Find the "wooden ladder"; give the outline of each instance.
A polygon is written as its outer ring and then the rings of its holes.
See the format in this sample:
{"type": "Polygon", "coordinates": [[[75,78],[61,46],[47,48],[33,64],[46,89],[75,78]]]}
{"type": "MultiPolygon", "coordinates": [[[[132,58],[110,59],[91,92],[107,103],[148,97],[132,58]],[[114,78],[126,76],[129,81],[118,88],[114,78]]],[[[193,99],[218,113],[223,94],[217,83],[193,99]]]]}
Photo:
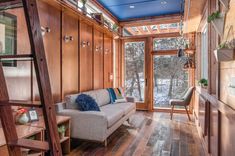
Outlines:
{"type": "MultiPolygon", "coordinates": [[[[49,78],[49,74],[47,65],[40,24],[36,0],[22,0],[21,5],[23,5],[27,26],[32,53],[27,55],[10,55],[0,56],[0,114],[2,125],[6,140],[6,142],[10,156],[21,156],[21,148],[25,148],[38,151],[42,151],[46,153],[46,155],[57,156],[62,156],[61,146],[57,129],[55,108],[53,104],[53,98],[49,78]],[[40,97],[40,103],[17,101],[9,101],[9,97],[7,89],[6,81],[3,72],[2,61],[7,60],[19,60],[24,61],[28,59],[34,62],[35,71],[38,84],[39,91],[40,97]],[[14,121],[12,114],[11,106],[37,107],[42,108],[47,135],[48,142],[38,141],[18,138],[14,121]]],[[[4,4],[14,4],[15,1],[9,0],[3,0],[3,3],[0,2],[0,5],[4,4]]]]}

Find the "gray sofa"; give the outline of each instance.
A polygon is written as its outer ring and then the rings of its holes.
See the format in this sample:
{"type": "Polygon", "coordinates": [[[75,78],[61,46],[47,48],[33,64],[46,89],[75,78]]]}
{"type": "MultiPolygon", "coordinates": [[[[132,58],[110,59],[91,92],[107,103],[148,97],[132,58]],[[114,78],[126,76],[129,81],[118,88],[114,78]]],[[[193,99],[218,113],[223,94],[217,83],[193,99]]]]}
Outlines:
{"type": "Polygon", "coordinates": [[[136,110],[136,105],[133,98],[126,98],[128,102],[120,103],[110,104],[110,97],[108,91],[105,89],[101,89],[99,90],[95,90],[82,93],[89,95],[95,99],[100,108],[101,112],[93,111],[88,111],[82,112],[77,109],[77,105],[75,101],[79,94],[69,95],[65,97],[65,102],[57,104],[57,113],[60,115],[71,116],[71,137],[74,138],[87,140],[103,142],[107,145],[107,138],[129,118],[136,110]]]}

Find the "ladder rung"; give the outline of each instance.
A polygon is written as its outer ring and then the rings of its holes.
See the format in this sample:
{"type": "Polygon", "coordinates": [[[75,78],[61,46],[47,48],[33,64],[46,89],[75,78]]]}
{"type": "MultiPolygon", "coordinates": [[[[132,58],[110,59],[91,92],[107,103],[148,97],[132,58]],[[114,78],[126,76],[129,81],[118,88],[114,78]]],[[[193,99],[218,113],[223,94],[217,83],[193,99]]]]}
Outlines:
{"type": "Polygon", "coordinates": [[[30,107],[41,107],[42,106],[40,102],[41,101],[25,101],[15,100],[11,100],[9,101],[0,101],[0,105],[6,106],[7,105],[15,106],[30,107]]]}
{"type": "Polygon", "coordinates": [[[48,142],[35,140],[25,139],[18,139],[18,140],[11,142],[8,143],[9,146],[13,146],[18,147],[29,149],[37,151],[47,151],[49,150],[49,146],[48,142]]]}
{"type": "Polygon", "coordinates": [[[10,60],[15,61],[13,60],[20,61],[29,61],[33,59],[33,55],[31,54],[23,54],[21,55],[0,55],[0,60],[2,61],[6,61],[10,60]]]}
{"type": "Polygon", "coordinates": [[[0,3],[0,11],[6,10],[9,9],[19,8],[22,7],[22,3],[21,0],[10,0],[6,1],[8,0],[2,0],[4,1],[1,0],[0,3]]]}

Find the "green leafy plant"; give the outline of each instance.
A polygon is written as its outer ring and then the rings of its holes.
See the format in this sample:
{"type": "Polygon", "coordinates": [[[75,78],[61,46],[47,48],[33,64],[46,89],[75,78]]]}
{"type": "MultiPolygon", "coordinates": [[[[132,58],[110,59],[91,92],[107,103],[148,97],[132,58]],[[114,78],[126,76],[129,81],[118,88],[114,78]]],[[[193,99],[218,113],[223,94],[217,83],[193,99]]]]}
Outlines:
{"type": "Polygon", "coordinates": [[[226,43],[221,43],[220,45],[219,43],[218,49],[227,48],[227,47],[226,43]]]}
{"type": "Polygon", "coordinates": [[[197,82],[203,86],[208,86],[208,80],[204,78],[201,79],[197,82]]]}
{"type": "Polygon", "coordinates": [[[81,1],[84,6],[87,2],[87,0],[81,0],[81,1]]]}
{"type": "Polygon", "coordinates": [[[112,30],[117,32],[119,27],[118,26],[117,24],[113,24],[112,29],[112,30]]]}
{"type": "Polygon", "coordinates": [[[221,15],[220,11],[217,11],[213,13],[208,17],[207,22],[208,20],[208,24],[209,23],[214,20],[221,17],[221,15]]]}
{"type": "Polygon", "coordinates": [[[58,132],[61,133],[65,133],[65,132],[67,128],[63,125],[62,125],[58,127],[58,132]]]}
{"type": "Polygon", "coordinates": [[[34,135],[27,138],[31,140],[36,140],[36,136],[34,135]]]}

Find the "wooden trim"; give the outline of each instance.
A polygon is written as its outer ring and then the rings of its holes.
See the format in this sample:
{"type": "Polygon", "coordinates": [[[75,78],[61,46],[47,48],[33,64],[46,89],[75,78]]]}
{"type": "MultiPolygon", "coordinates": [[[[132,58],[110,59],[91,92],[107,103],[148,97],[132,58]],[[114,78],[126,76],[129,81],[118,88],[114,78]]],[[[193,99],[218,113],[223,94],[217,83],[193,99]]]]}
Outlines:
{"type": "Polygon", "coordinates": [[[225,114],[223,115],[227,116],[227,118],[231,120],[235,120],[235,113],[233,109],[226,104],[221,101],[215,97],[217,96],[215,95],[213,95],[209,94],[207,90],[199,87],[196,87],[196,91],[203,97],[209,101],[211,105],[212,105],[217,109],[221,112],[219,113],[225,114]]]}
{"type": "Polygon", "coordinates": [[[156,24],[162,24],[175,23],[180,22],[180,14],[171,14],[173,15],[168,15],[156,16],[141,18],[134,18],[123,21],[121,21],[119,22],[121,26],[129,27],[130,26],[135,26],[150,25],[158,23],[156,24]]]}
{"type": "Polygon", "coordinates": [[[160,50],[156,51],[152,51],[151,54],[154,55],[177,55],[178,50],[160,50]]]}
{"type": "Polygon", "coordinates": [[[125,40],[128,39],[133,39],[146,38],[150,37],[155,38],[168,38],[172,37],[172,38],[176,37],[180,37],[180,33],[178,32],[175,32],[171,33],[167,33],[155,34],[143,35],[129,36],[125,36],[120,38],[125,40]]]}

